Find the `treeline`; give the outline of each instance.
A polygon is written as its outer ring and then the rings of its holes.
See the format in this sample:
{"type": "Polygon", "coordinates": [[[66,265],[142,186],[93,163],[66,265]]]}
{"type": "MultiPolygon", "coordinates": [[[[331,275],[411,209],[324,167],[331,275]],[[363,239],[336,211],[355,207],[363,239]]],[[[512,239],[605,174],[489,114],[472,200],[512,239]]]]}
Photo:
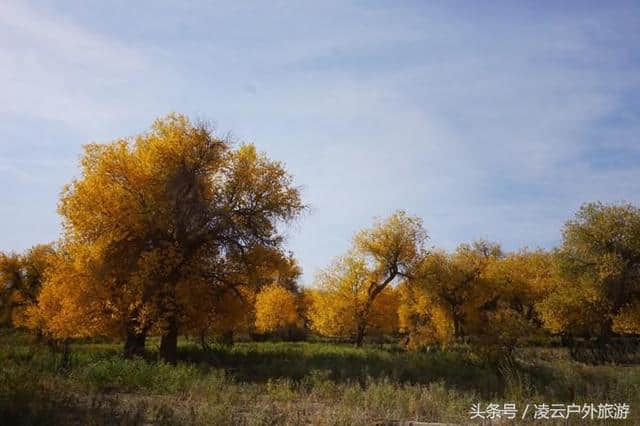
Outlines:
{"type": "Polygon", "coordinates": [[[123,339],[125,356],[141,355],[148,336],[161,336],[160,357],[175,364],[177,337],[232,339],[234,334],[253,335],[271,333],[280,336],[303,335],[310,331],[327,336],[349,338],[361,346],[365,337],[389,335],[402,338],[409,349],[464,341],[473,345],[512,347],[522,342],[540,341],[559,335],[566,343],[579,336],[605,344],[615,336],[640,334],[640,211],[632,205],[585,204],[564,227],[562,244],[555,250],[525,250],[506,254],[498,244],[482,241],[461,245],[452,253],[430,247],[428,234],[419,218],[398,212],[355,235],[351,250],[322,271],[311,289],[298,286],[301,271],[292,254],[285,251],[280,230],[306,210],[301,195],[283,165],[256,151],[252,145],[234,146],[216,136],[206,124],[190,122],[185,116],[173,115],[157,120],[149,131],[131,139],[87,145],[81,160],[81,176],[64,188],[58,209],[64,223],[62,236],[55,244],[37,246],[22,254],[0,253],[0,304],[3,323],[29,329],[48,341],[65,342],[73,338],[102,336],[123,339]]]}
{"type": "Polygon", "coordinates": [[[583,205],[573,219],[565,224],[561,246],[551,251],[539,249],[505,253],[498,244],[482,241],[460,245],[452,254],[436,249],[426,249],[427,235],[419,220],[400,212],[355,236],[352,250],[319,276],[317,289],[310,290],[312,302],[310,316],[313,327],[323,334],[353,336],[359,345],[364,333],[402,335],[410,348],[464,341],[476,345],[510,347],[525,343],[545,344],[552,337],[560,337],[563,343],[570,344],[577,338],[603,347],[619,336],[637,336],[640,332],[640,210],[630,205],[608,205],[592,203],[583,205]]]}

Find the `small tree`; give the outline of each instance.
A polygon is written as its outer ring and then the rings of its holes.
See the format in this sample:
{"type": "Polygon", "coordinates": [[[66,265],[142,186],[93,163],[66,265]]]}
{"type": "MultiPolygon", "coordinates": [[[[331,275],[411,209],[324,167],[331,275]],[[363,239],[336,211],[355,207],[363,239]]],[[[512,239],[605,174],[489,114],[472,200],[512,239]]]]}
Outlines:
{"type": "Polygon", "coordinates": [[[358,333],[363,330],[380,334],[388,334],[396,330],[397,324],[397,305],[394,290],[390,287],[380,291],[373,301],[369,302],[369,289],[371,284],[368,280],[368,271],[362,259],[347,256],[334,262],[331,267],[326,269],[319,275],[317,288],[312,293],[312,302],[309,311],[312,328],[319,333],[327,336],[352,338],[358,343],[358,333]]]}
{"type": "Polygon", "coordinates": [[[51,266],[54,250],[51,244],[33,246],[23,254],[9,253],[0,253],[0,321],[14,326],[29,326],[30,319],[27,314],[32,307],[36,305],[47,271],[51,266]]]}
{"type": "MultiPolygon", "coordinates": [[[[353,247],[350,253],[337,261],[318,276],[317,285],[318,291],[312,312],[312,321],[316,329],[325,334],[343,335],[352,333],[357,346],[361,346],[367,330],[372,326],[377,315],[375,305],[379,297],[391,284],[400,280],[415,281],[417,268],[426,253],[425,243],[429,239],[420,219],[399,211],[384,220],[376,222],[372,228],[361,231],[354,237],[353,247]]],[[[383,296],[380,307],[384,307],[382,300],[392,300],[383,296]]],[[[397,320],[386,323],[391,325],[397,324],[397,320]]],[[[397,318],[395,312],[392,318],[397,318]]]]}

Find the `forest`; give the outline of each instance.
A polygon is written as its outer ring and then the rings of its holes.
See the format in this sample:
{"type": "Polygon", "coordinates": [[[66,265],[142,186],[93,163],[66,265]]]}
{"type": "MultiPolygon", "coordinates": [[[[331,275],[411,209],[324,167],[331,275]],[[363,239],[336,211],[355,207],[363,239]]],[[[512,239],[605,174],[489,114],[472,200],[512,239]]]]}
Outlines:
{"type": "MultiPolygon", "coordinates": [[[[499,242],[484,240],[462,242],[452,251],[435,246],[421,218],[400,209],[354,234],[349,250],[339,254],[309,283],[301,283],[302,270],[293,252],[287,251],[285,230],[310,210],[284,163],[272,159],[249,144],[236,145],[216,135],[210,126],[177,113],[156,120],[148,131],[134,137],[85,145],[78,177],[63,187],[57,208],[63,224],[60,238],[21,252],[0,252],[0,416],[15,424],[391,424],[407,421],[474,423],[468,412],[477,403],[594,403],[631,404],[629,417],[607,418],[617,424],[640,421],[634,410],[640,402],[640,209],[632,204],[587,202],[558,231],[560,244],[554,248],[527,248],[506,252],[499,242]]],[[[549,419],[546,423],[581,424],[583,417],[549,419]]],[[[535,419],[518,417],[519,425],[535,419]]],[[[504,424],[514,421],[503,413],[504,424]]]]}

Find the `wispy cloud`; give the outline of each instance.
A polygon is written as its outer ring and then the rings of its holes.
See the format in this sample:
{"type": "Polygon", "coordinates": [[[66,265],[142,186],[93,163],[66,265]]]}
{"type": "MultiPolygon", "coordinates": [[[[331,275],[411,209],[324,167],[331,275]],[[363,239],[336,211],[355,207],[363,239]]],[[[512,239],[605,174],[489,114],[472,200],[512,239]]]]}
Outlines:
{"type": "Polygon", "coordinates": [[[145,68],[144,60],[134,51],[111,41],[103,39],[77,27],[70,23],[57,22],[46,16],[18,3],[3,2],[0,6],[0,37],[3,41],[0,47],[0,77],[5,98],[9,101],[1,103],[0,110],[3,114],[26,115],[43,119],[61,121],[74,126],[94,120],[107,118],[113,114],[113,104],[108,98],[109,92],[130,80],[130,75],[138,73],[145,68]]]}

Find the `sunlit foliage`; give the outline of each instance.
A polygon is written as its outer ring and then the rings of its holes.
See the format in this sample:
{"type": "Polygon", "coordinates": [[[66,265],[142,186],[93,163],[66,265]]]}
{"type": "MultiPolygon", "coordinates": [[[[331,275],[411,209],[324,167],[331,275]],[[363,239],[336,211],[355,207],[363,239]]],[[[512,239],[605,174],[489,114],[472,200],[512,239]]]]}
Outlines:
{"type": "Polygon", "coordinates": [[[420,279],[411,284],[403,283],[400,287],[401,296],[400,319],[403,332],[407,333],[409,347],[415,348],[427,345],[446,345],[458,338],[471,339],[477,344],[510,346],[525,338],[530,338],[540,334],[541,322],[535,308],[537,302],[542,299],[551,283],[551,254],[540,250],[504,254],[498,245],[484,241],[477,241],[471,244],[461,244],[453,254],[437,251],[424,258],[419,269],[420,279]]]}
{"type": "Polygon", "coordinates": [[[398,287],[399,299],[399,305],[398,314],[400,331],[407,335],[407,348],[414,349],[434,345],[445,346],[455,338],[454,322],[451,311],[435,294],[428,291],[422,286],[414,286],[403,283],[398,287]]]}
{"type": "Polygon", "coordinates": [[[278,331],[297,324],[299,320],[298,312],[297,297],[292,291],[286,289],[278,284],[272,284],[264,287],[257,295],[255,305],[255,323],[257,331],[262,333],[278,331]]]}
{"type": "Polygon", "coordinates": [[[599,203],[590,203],[582,206],[573,219],[567,222],[563,231],[563,242],[557,253],[557,260],[560,277],[548,296],[539,307],[546,325],[552,332],[572,335],[593,336],[606,340],[613,332],[636,334],[640,332],[638,321],[640,302],[640,209],[627,204],[617,205],[607,205],[599,203]]]}
{"type": "Polygon", "coordinates": [[[377,221],[372,228],[363,230],[355,235],[351,252],[336,261],[318,276],[311,317],[314,328],[324,334],[344,336],[353,336],[357,345],[361,345],[367,330],[394,330],[397,323],[397,313],[389,306],[397,306],[397,300],[394,291],[389,288],[392,283],[401,279],[413,280],[416,269],[426,252],[425,244],[428,238],[420,219],[408,215],[401,211],[395,213],[385,220],[377,221]]]}
{"type": "Polygon", "coordinates": [[[361,328],[369,334],[392,334],[397,328],[397,299],[394,289],[388,287],[381,291],[375,299],[369,302],[369,273],[362,259],[347,256],[336,261],[333,265],[322,272],[318,278],[318,288],[312,292],[312,302],[310,310],[311,325],[314,330],[324,335],[338,337],[346,337],[356,339],[361,328]]]}
{"type": "MultiPolygon", "coordinates": [[[[193,295],[220,294],[217,288],[203,291],[203,287],[230,287],[224,280],[230,276],[237,278],[239,267],[250,264],[247,257],[255,257],[256,250],[278,251],[282,241],[277,224],[294,219],[304,208],[298,191],[282,165],[257,152],[251,144],[232,149],[229,143],[216,137],[206,125],[192,123],[184,116],[174,114],[156,121],[150,131],[131,139],[118,140],[108,144],[87,144],[81,161],[82,175],[63,190],[59,210],[64,220],[64,245],[70,264],[68,273],[86,281],[80,284],[73,281],[58,284],[74,294],[68,302],[91,300],[115,320],[102,324],[108,327],[96,329],[92,323],[89,328],[100,334],[121,334],[132,345],[144,343],[144,336],[153,329],[162,334],[161,355],[169,361],[175,361],[176,340],[182,319],[187,316],[193,295]],[[118,330],[109,329],[112,323],[118,324],[118,330]]],[[[92,316],[70,315],[74,319],[93,321],[92,316]]],[[[64,322],[64,318],[55,318],[52,323],[64,322]]],[[[56,327],[57,334],[65,327],[56,327]]]]}
{"type": "Polygon", "coordinates": [[[177,335],[206,339],[242,335],[257,338],[262,333],[276,334],[284,329],[312,330],[324,336],[350,338],[360,347],[366,336],[401,335],[411,350],[434,345],[444,347],[456,342],[487,347],[511,348],[533,340],[580,337],[605,342],[614,336],[640,334],[640,209],[630,205],[585,204],[564,227],[561,247],[550,251],[525,249],[505,253],[499,244],[482,240],[460,245],[452,252],[426,247],[429,238],[421,220],[400,210],[355,234],[350,249],[317,275],[314,287],[304,289],[297,284],[302,272],[293,254],[285,251],[282,230],[305,210],[299,192],[283,165],[258,152],[252,144],[235,147],[226,140],[218,138],[208,126],[174,113],[156,121],[149,131],[132,138],[86,146],[80,162],[81,175],[64,188],[58,208],[63,220],[63,234],[55,245],[38,245],[22,254],[0,252],[0,323],[30,329],[41,336],[59,340],[103,336],[125,339],[125,356],[142,355],[147,335],[161,336],[160,355],[165,361],[176,362],[177,335]]]}

